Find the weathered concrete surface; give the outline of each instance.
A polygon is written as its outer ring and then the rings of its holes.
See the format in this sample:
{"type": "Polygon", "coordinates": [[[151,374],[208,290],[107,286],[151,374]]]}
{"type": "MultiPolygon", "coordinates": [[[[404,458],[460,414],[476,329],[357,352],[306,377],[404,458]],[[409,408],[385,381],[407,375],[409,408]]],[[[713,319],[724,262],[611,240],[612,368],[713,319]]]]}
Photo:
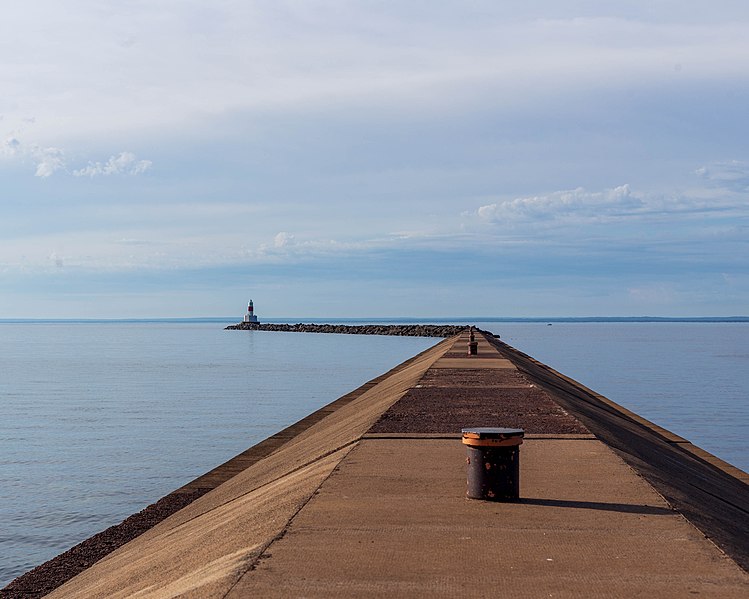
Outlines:
{"type": "Polygon", "coordinates": [[[711,544],[617,456],[597,440],[527,440],[521,448],[521,503],[492,503],[465,499],[465,450],[459,440],[367,439],[351,452],[293,522],[283,538],[272,545],[255,570],[245,574],[228,597],[383,597],[387,596],[556,597],[701,597],[747,597],[748,576],[711,544]]]}
{"type": "Polygon", "coordinates": [[[253,566],[254,560],[288,523],[355,443],[384,411],[420,379],[426,369],[450,347],[449,341],[437,346],[316,424],[303,431],[266,458],[256,463],[129,543],[106,557],[53,592],[50,597],[113,597],[165,597],[188,596],[212,597],[223,596],[245,571],[253,566]]]}
{"type": "Polygon", "coordinates": [[[411,596],[449,595],[540,597],[691,597],[749,597],[749,576],[670,506],[605,444],[584,434],[532,436],[521,447],[521,503],[497,504],[465,499],[464,448],[454,433],[367,433],[378,418],[411,388],[433,388],[437,394],[446,390],[445,373],[452,373],[471,388],[495,389],[507,382],[510,393],[529,388],[529,379],[513,366],[495,367],[509,358],[483,339],[477,356],[468,357],[466,333],[450,347],[450,339],[282,445],[278,449],[59,588],[52,597],[86,597],[411,596]]]}

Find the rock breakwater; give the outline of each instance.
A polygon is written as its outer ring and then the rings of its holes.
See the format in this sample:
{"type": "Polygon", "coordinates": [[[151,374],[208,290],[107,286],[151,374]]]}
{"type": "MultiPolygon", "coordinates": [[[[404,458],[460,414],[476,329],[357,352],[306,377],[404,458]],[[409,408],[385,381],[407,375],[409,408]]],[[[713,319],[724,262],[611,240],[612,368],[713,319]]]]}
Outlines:
{"type": "Polygon", "coordinates": [[[467,326],[419,324],[385,325],[372,324],[364,325],[318,324],[305,323],[289,324],[253,323],[242,322],[234,325],[227,326],[225,330],[252,330],[282,332],[327,333],[402,336],[433,337],[450,337],[466,330],[467,326]]]}

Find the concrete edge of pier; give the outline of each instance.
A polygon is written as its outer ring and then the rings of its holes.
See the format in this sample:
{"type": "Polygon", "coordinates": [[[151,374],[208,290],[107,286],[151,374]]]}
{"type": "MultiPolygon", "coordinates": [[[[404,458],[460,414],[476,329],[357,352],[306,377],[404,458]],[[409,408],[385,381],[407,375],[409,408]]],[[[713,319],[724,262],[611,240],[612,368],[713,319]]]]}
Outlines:
{"type": "Polygon", "coordinates": [[[555,376],[578,389],[582,392],[626,418],[640,425],[668,443],[678,445],[681,450],[687,452],[713,467],[749,485],[749,474],[737,467],[712,454],[682,437],[666,429],[617,403],[547,365],[497,339],[492,339],[499,347],[510,352],[515,356],[521,356],[531,363],[555,376]]]}
{"type": "Polygon", "coordinates": [[[0,598],[5,599],[39,597],[45,596],[111,553],[149,530],[167,518],[275,451],[337,410],[353,401],[377,385],[401,371],[441,345],[449,344],[449,340],[444,339],[424,350],[322,407],[173,491],[122,522],[105,529],[46,562],[19,576],[0,591],[0,598]]]}
{"type": "Polygon", "coordinates": [[[174,491],[173,493],[190,493],[199,489],[213,489],[255,463],[266,457],[299,435],[331,414],[350,403],[382,382],[406,368],[432,351],[441,344],[446,344],[448,340],[442,340],[435,345],[415,355],[382,374],[370,380],[348,393],[329,403],[289,426],[259,442],[241,453],[174,491]]]}
{"type": "Polygon", "coordinates": [[[549,392],[553,399],[581,421],[640,475],[644,477],[668,502],[736,561],[745,570],[749,571],[749,474],[675,434],[628,410],[589,388],[492,336],[487,335],[490,342],[497,347],[501,354],[514,362],[520,370],[549,392]]]}
{"type": "Polygon", "coordinates": [[[52,592],[50,597],[129,597],[135,595],[162,597],[189,595],[209,597],[224,596],[244,574],[253,569],[268,547],[283,534],[289,524],[378,418],[420,379],[424,372],[451,347],[452,340],[446,339],[396,368],[350,401],[341,402],[336,409],[308,427],[303,427],[268,454],[144,533],[111,553],[52,592]]]}

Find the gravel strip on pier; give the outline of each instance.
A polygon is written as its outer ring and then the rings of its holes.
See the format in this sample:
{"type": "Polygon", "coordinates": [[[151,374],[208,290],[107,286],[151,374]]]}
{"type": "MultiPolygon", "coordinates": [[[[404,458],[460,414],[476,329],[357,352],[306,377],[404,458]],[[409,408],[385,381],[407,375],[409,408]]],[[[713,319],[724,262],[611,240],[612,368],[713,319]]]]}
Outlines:
{"type": "MultiPolygon", "coordinates": [[[[559,406],[546,391],[534,384],[522,373],[514,369],[480,369],[481,361],[493,357],[493,352],[471,358],[477,369],[430,368],[417,386],[407,391],[403,397],[386,411],[371,429],[371,433],[453,433],[467,426],[480,426],[522,428],[528,433],[555,434],[585,434],[590,432],[582,423],[559,406]]],[[[448,351],[444,357],[465,356],[465,350],[448,351]]]]}

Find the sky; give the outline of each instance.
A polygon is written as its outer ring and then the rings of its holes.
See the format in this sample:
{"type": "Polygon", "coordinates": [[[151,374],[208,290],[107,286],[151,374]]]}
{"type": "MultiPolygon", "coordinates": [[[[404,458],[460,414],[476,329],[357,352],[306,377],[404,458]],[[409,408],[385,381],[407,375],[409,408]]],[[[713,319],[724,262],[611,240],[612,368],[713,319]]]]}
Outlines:
{"type": "Polygon", "coordinates": [[[749,314],[749,8],[746,2],[542,0],[538,2],[456,1],[165,1],[36,0],[4,6],[0,37],[0,318],[126,318],[242,315],[251,297],[259,317],[640,316],[724,316],[749,314]]]}

